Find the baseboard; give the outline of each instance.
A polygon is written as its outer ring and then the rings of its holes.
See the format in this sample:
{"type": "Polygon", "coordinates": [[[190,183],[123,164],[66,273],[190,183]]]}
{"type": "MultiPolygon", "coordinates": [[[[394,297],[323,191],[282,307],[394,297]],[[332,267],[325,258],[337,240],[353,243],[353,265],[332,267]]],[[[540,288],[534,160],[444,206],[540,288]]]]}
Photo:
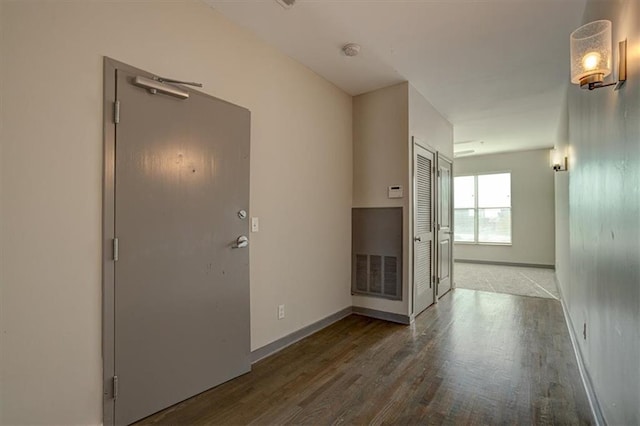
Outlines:
{"type": "Polygon", "coordinates": [[[277,340],[251,352],[251,362],[252,364],[273,354],[287,347],[296,342],[317,332],[342,319],[348,316],[352,313],[352,307],[350,306],[311,324],[277,340]]]}
{"type": "Polygon", "coordinates": [[[455,259],[454,262],[459,263],[483,264],[494,265],[524,267],[538,268],[549,269],[555,269],[555,265],[538,264],[524,263],[513,262],[491,261],[482,260],[460,259],[455,259]]]}
{"type": "Polygon", "coordinates": [[[565,320],[569,333],[572,346],[573,347],[579,370],[580,375],[588,400],[594,420],[597,426],[605,426],[606,424],[600,405],[594,390],[591,378],[584,364],[581,349],[580,349],[571,318],[563,296],[561,287],[556,276],[555,278],[555,283],[559,294],[565,320]]]}
{"type": "Polygon", "coordinates": [[[405,325],[410,325],[413,319],[409,316],[400,314],[381,311],[367,308],[352,306],[352,313],[373,318],[397,323],[405,325]]]}

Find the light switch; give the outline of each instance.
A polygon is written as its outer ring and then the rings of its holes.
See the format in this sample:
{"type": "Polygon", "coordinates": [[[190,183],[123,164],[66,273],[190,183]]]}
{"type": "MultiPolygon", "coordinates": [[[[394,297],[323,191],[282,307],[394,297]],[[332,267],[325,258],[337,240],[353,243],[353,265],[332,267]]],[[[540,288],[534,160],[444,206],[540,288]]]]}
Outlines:
{"type": "Polygon", "coordinates": [[[251,220],[251,232],[258,232],[259,230],[259,218],[257,217],[252,217],[251,220]]]}

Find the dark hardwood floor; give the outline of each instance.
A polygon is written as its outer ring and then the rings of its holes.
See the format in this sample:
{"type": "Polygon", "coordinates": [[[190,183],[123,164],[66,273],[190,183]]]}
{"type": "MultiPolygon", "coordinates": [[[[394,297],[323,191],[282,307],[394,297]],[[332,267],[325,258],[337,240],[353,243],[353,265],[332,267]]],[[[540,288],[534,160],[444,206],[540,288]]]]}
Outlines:
{"type": "Polygon", "coordinates": [[[592,420],[560,304],[557,300],[480,292],[472,290],[457,289],[444,296],[439,303],[421,314],[412,326],[404,326],[360,316],[352,315],[254,365],[252,372],[208,391],[143,420],[139,424],[167,424],[176,425],[209,424],[440,424],[456,425],[473,424],[591,424],[592,420]]]}

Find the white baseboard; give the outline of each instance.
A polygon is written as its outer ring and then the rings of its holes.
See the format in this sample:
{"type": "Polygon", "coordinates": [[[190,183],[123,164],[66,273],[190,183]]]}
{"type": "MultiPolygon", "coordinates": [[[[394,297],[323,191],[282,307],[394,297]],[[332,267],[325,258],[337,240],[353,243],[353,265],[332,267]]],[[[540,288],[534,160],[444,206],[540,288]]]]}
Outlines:
{"type": "Polygon", "coordinates": [[[566,324],[568,329],[572,345],[577,362],[580,375],[589,403],[593,418],[597,426],[606,426],[606,423],[589,374],[585,367],[581,350],[578,344],[577,336],[576,336],[571,318],[563,296],[561,287],[556,276],[555,281],[560,297],[560,300],[564,315],[566,324]]]}

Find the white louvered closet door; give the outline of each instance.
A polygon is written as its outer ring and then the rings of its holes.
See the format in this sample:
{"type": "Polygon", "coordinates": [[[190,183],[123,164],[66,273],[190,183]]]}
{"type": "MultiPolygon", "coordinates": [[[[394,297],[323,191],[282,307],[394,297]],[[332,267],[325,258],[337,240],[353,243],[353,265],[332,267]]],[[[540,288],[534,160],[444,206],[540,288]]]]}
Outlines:
{"type": "Polygon", "coordinates": [[[413,311],[415,316],[434,303],[433,273],[434,223],[434,153],[414,143],[414,247],[413,272],[414,276],[413,311]]]}

